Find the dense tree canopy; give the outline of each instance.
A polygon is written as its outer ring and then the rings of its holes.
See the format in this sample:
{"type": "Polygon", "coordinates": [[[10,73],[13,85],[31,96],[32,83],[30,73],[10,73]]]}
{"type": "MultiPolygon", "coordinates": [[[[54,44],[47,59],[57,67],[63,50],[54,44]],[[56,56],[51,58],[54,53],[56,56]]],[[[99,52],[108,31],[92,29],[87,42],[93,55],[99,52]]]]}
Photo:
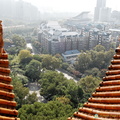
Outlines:
{"type": "MultiPolygon", "coordinates": [[[[7,50],[8,53],[13,55],[18,54],[20,50],[25,49],[25,46],[26,46],[26,42],[25,42],[25,39],[22,36],[19,36],[19,35],[14,35],[11,37],[11,44],[9,44],[10,46],[5,49],[7,50]]],[[[7,42],[7,41],[6,42],[7,42]]],[[[7,44],[8,44],[8,43],[7,44]]]]}
{"type": "Polygon", "coordinates": [[[93,68],[98,68],[99,70],[104,69],[106,69],[110,63],[111,60],[114,54],[114,50],[105,51],[104,47],[100,45],[97,46],[93,49],[95,50],[91,50],[89,51],[83,52],[79,55],[75,64],[74,65],[75,69],[79,71],[79,72],[85,74],[83,73],[87,70],[89,70],[93,68]]]}
{"type": "Polygon", "coordinates": [[[78,83],[82,89],[83,89],[84,93],[89,93],[90,94],[94,92],[96,88],[99,84],[101,80],[99,79],[101,78],[93,77],[91,74],[90,76],[86,76],[86,77],[80,79],[78,83]]]}
{"type": "Polygon", "coordinates": [[[32,59],[32,55],[29,50],[20,50],[19,55],[18,53],[18,58],[20,62],[21,65],[24,66],[27,64],[29,64],[29,63],[32,59]]]}
{"type": "Polygon", "coordinates": [[[25,73],[27,77],[28,77],[30,81],[35,81],[39,79],[40,78],[41,68],[42,70],[41,64],[42,63],[38,61],[33,59],[34,60],[29,61],[31,62],[26,66],[26,73],[25,73]]]}
{"type": "Polygon", "coordinates": [[[25,105],[25,98],[28,94],[29,93],[29,89],[25,87],[22,86],[24,85],[20,82],[21,81],[17,79],[19,78],[13,77],[13,79],[12,83],[14,87],[14,91],[15,95],[16,95],[15,100],[18,104],[17,103],[17,108],[20,108],[24,103],[25,105]]]}
{"type": "MultiPolygon", "coordinates": [[[[21,61],[26,58],[31,57],[32,57],[32,55],[29,50],[21,50],[18,55],[19,60],[21,61]]],[[[28,63],[29,63],[29,62],[28,61],[28,63]]]]}
{"type": "Polygon", "coordinates": [[[55,71],[45,71],[41,76],[41,80],[40,78],[39,82],[41,85],[41,89],[40,94],[44,96],[47,100],[51,100],[57,97],[64,96],[65,96],[70,99],[70,102],[71,100],[72,104],[77,105],[82,97],[83,93],[82,89],[72,80],[68,80],[67,77],[66,79],[62,73],[58,73],[55,71]]]}
{"type": "Polygon", "coordinates": [[[90,61],[91,63],[91,58],[89,54],[85,53],[82,53],[78,56],[77,61],[75,65],[76,69],[83,73],[86,69],[89,69],[90,61]]]}
{"type": "Polygon", "coordinates": [[[105,47],[101,45],[97,45],[92,49],[98,52],[103,51],[105,51],[105,47]]]}
{"type": "Polygon", "coordinates": [[[61,59],[58,58],[54,56],[46,54],[47,55],[42,55],[43,59],[42,57],[42,67],[46,68],[47,69],[52,69],[53,70],[60,67],[61,63],[61,59]]]}
{"type": "Polygon", "coordinates": [[[18,35],[13,35],[12,38],[13,44],[16,46],[18,46],[22,48],[25,48],[26,43],[24,38],[18,35]]]}
{"type": "Polygon", "coordinates": [[[26,105],[22,106],[23,107],[19,109],[19,114],[18,118],[19,116],[21,120],[64,120],[68,118],[70,116],[72,116],[74,110],[73,109],[70,105],[61,103],[62,102],[56,101],[51,101],[47,103],[40,103],[36,102],[36,103],[30,105],[26,105]]]}

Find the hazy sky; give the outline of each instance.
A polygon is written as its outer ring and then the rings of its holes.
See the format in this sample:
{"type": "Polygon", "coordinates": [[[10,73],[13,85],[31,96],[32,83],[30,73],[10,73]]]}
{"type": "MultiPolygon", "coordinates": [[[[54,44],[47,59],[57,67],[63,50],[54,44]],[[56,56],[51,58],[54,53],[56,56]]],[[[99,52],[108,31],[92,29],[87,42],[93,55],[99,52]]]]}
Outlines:
{"type": "MultiPolygon", "coordinates": [[[[62,12],[75,12],[90,11],[94,11],[95,5],[96,7],[96,1],[98,0],[22,0],[24,1],[31,2],[31,3],[39,8],[39,10],[44,11],[49,11],[54,12],[52,11],[56,12],[55,11],[59,12],[57,11],[62,12]]],[[[119,10],[120,12],[120,0],[107,0],[107,7],[113,8],[111,9],[113,10],[119,10]]]]}

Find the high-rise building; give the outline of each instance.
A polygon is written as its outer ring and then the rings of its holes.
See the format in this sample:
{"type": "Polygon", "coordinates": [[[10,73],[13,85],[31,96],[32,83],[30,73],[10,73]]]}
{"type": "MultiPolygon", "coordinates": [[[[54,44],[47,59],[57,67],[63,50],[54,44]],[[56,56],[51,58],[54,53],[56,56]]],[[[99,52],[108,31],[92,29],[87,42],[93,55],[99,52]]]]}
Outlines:
{"type": "Polygon", "coordinates": [[[25,21],[29,22],[39,20],[40,17],[40,13],[37,7],[31,4],[32,3],[25,2],[22,0],[16,0],[18,1],[12,0],[0,0],[0,19],[12,19],[16,20],[25,21]]]}
{"type": "Polygon", "coordinates": [[[106,0],[97,0],[97,2],[94,13],[94,21],[99,21],[100,17],[100,14],[103,8],[104,9],[106,6],[106,0]]]}
{"type": "Polygon", "coordinates": [[[109,22],[111,17],[111,8],[106,7],[101,9],[100,8],[99,21],[104,22],[109,22]]]}
{"type": "Polygon", "coordinates": [[[97,4],[96,7],[101,8],[107,7],[106,6],[106,0],[97,0],[97,4]]]}

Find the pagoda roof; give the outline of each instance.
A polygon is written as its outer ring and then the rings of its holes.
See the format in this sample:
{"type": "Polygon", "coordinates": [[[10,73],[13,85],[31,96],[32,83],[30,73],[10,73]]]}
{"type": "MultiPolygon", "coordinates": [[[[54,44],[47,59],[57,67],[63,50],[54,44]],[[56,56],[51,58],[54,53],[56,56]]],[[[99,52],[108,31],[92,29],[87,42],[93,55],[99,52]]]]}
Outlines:
{"type": "Polygon", "coordinates": [[[99,87],[96,88],[96,90],[88,100],[88,102],[84,103],[83,107],[79,108],[79,110],[73,114],[73,117],[69,117],[68,120],[120,120],[120,46],[115,49],[116,53],[113,57],[113,60],[111,60],[111,64],[106,72],[106,76],[102,78],[104,79],[103,80],[100,84],[99,87]]]}
{"type": "Polygon", "coordinates": [[[12,94],[13,86],[11,84],[12,79],[11,78],[9,75],[10,74],[9,63],[8,59],[8,55],[4,49],[3,46],[4,45],[3,40],[3,34],[1,22],[3,21],[0,21],[0,120],[19,120],[21,119],[17,118],[18,112],[15,108],[17,104],[13,99],[15,98],[15,94],[13,92],[12,94]]]}

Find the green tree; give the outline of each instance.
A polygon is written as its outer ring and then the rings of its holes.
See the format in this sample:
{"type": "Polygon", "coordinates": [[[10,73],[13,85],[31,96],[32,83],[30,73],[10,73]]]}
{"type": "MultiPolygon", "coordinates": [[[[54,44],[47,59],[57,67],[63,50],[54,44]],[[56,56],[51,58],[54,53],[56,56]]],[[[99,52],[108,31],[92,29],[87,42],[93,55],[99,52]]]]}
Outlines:
{"type": "Polygon", "coordinates": [[[32,59],[32,55],[29,50],[21,50],[18,55],[18,56],[20,63],[24,65],[24,64],[28,64],[32,59]]]}
{"type": "Polygon", "coordinates": [[[63,61],[61,68],[62,67],[63,70],[64,68],[66,71],[69,66],[69,64],[64,62],[63,61]]]}
{"type": "Polygon", "coordinates": [[[95,77],[100,77],[101,75],[101,71],[97,68],[91,68],[93,69],[86,70],[85,73],[87,75],[91,75],[95,77]]]}
{"type": "Polygon", "coordinates": [[[90,68],[94,68],[95,67],[99,69],[105,68],[104,67],[105,63],[104,59],[105,61],[105,52],[103,51],[98,52],[96,51],[90,51],[91,59],[90,68]]]}
{"type": "Polygon", "coordinates": [[[26,44],[26,43],[24,38],[18,35],[13,35],[12,38],[13,44],[18,47],[18,46],[22,48],[25,48],[26,44]]]}
{"type": "Polygon", "coordinates": [[[70,116],[72,116],[73,112],[74,111],[76,111],[72,108],[73,107],[67,104],[64,104],[58,101],[51,101],[47,103],[39,103],[37,102],[31,105],[23,105],[22,108],[19,109],[19,116],[17,116],[21,118],[19,119],[26,120],[64,120],[68,118],[70,116]]]}
{"type": "Polygon", "coordinates": [[[101,45],[97,45],[92,49],[98,52],[103,51],[105,51],[105,47],[101,45]]]}
{"type": "Polygon", "coordinates": [[[92,75],[88,76],[85,76],[87,77],[81,78],[78,82],[79,86],[81,87],[84,92],[85,93],[89,93],[89,94],[93,93],[99,84],[101,80],[99,80],[101,79],[97,77],[93,77],[92,75]]]}
{"type": "Polygon", "coordinates": [[[38,61],[33,59],[34,60],[31,60],[29,64],[26,66],[26,73],[25,74],[30,80],[30,81],[34,82],[33,81],[39,80],[41,71],[42,66],[41,68],[41,62],[38,61]]]}
{"type": "Polygon", "coordinates": [[[15,47],[9,47],[7,48],[7,52],[12,55],[18,54],[20,49],[14,46],[15,47]]]}
{"type": "Polygon", "coordinates": [[[46,68],[47,69],[51,69],[51,65],[52,57],[51,55],[44,55],[42,61],[42,66],[46,68]]]}
{"type": "Polygon", "coordinates": [[[6,49],[12,45],[14,43],[9,39],[4,39],[4,45],[5,49],[6,49]]]}
{"type": "Polygon", "coordinates": [[[43,57],[41,56],[43,55],[36,54],[34,56],[33,54],[33,59],[38,60],[40,62],[42,62],[43,57]]]}
{"type": "Polygon", "coordinates": [[[58,58],[62,61],[63,61],[63,57],[59,54],[55,54],[57,55],[54,55],[54,57],[58,58]]]}
{"type": "Polygon", "coordinates": [[[54,70],[60,67],[61,63],[61,60],[55,57],[52,57],[51,65],[54,70]]]}
{"type": "Polygon", "coordinates": [[[112,49],[110,49],[110,50],[105,52],[105,68],[107,68],[109,66],[112,59],[115,53],[116,52],[112,49]]]}
{"type": "Polygon", "coordinates": [[[33,47],[37,50],[38,53],[40,53],[42,48],[41,47],[41,43],[39,41],[35,40],[33,40],[32,43],[33,47]]]}
{"type": "MultiPolygon", "coordinates": [[[[11,41],[7,39],[5,41],[6,45],[5,46],[8,53],[13,55],[18,54],[20,50],[25,49],[26,43],[23,37],[17,35],[13,35],[11,39],[11,41]]],[[[9,38],[10,38],[10,37],[9,36],[9,38]]]]}
{"type": "Polygon", "coordinates": [[[85,53],[82,53],[78,56],[77,61],[75,64],[75,68],[82,73],[84,73],[85,70],[89,69],[90,61],[91,63],[91,58],[89,54],[85,53]]]}
{"type": "Polygon", "coordinates": [[[24,86],[24,84],[28,84],[28,80],[29,81],[27,76],[21,74],[17,74],[16,78],[17,77],[18,77],[22,83],[24,86]]]}
{"type": "MultiPolygon", "coordinates": [[[[12,38],[13,45],[10,49],[9,47],[9,51],[13,52],[12,51],[13,49],[14,50],[14,54],[18,54],[20,50],[25,49],[26,43],[24,38],[20,36],[16,35],[13,35],[12,38]],[[11,49],[12,49],[12,50],[11,50],[11,49]]],[[[12,54],[13,54],[13,53],[12,52],[12,54]]]]}
{"type": "Polygon", "coordinates": [[[26,104],[33,104],[33,103],[38,101],[38,98],[36,93],[35,92],[33,93],[28,95],[25,101],[26,104]]]}
{"type": "Polygon", "coordinates": [[[14,91],[16,98],[15,96],[15,100],[17,103],[17,108],[20,108],[24,103],[25,105],[25,98],[28,94],[29,93],[29,89],[25,87],[23,87],[23,85],[19,80],[17,77],[12,77],[13,79],[12,83],[14,87],[14,91]]]}
{"type": "Polygon", "coordinates": [[[83,92],[81,88],[72,80],[68,80],[67,77],[66,79],[62,73],[58,73],[55,71],[45,71],[45,72],[41,74],[41,80],[40,78],[39,82],[41,86],[40,94],[46,98],[48,100],[52,100],[59,97],[64,96],[67,98],[69,98],[71,102],[72,105],[73,103],[73,106],[77,106],[77,105],[82,97],[83,92]]]}
{"type": "Polygon", "coordinates": [[[64,104],[69,104],[70,103],[70,99],[65,97],[66,96],[60,96],[62,97],[57,97],[56,100],[64,104]]]}

